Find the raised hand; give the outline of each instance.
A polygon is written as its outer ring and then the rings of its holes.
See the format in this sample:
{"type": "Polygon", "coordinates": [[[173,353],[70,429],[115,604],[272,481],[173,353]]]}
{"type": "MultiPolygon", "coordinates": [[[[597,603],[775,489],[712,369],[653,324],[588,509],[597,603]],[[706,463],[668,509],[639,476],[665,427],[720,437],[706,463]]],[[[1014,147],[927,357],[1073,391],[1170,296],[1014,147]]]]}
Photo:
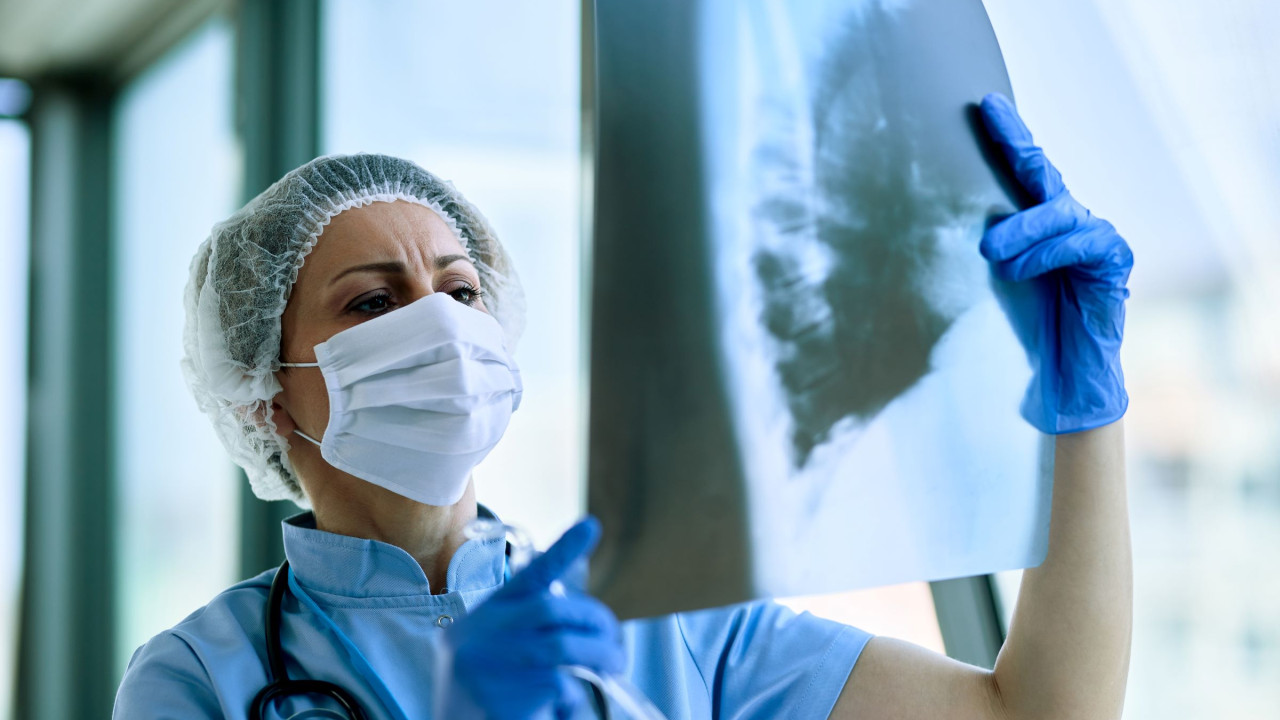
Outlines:
{"type": "Polygon", "coordinates": [[[1037,145],[1010,100],[999,94],[989,94],[980,104],[986,130],[1002,149],[1016,179],[1037,204],[988,228],[979,247],[999,282],[1013,284],[997,289],[1035,371],[1021,408],[1023,416],[1043,433],[1058,434],[1087,430],[1112,423],[1124,415],[1129,403],[1119,358],[1125,315],[1126,283],[1133,265],[1133,252],[1111,224],[1093,215],[1069,194],[1058,171],[1037,145]]]}

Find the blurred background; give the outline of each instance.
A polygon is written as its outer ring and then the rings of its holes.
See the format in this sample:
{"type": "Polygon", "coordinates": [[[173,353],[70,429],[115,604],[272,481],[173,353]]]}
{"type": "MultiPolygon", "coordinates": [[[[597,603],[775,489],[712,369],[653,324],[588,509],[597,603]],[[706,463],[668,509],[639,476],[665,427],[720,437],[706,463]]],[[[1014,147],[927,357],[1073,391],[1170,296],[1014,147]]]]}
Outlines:
{"type": "MultiPolygon", "coordinates": [[[[584,213],[590,194],[590,10],[581,0],[382,1],[375,6],[358,0],[0,0],[0,645],[0,718],[104,718],[132,651],[234,582],[280,562],[278,522],[297,508],[255,500],[191,400],[180,375],[183,289],[192,255],[212,225],[287,171],[320,153],[370,151],[402,155],[451,180],[487,214],[513,256],[529,294],[529,325],[517,355],[528,389],[505,440],[477,471],[479,499],[546,545],[582,510],[584,466],[584,213]]],[[[1022,112],[1082,203],[1120,227],[1137,255],[1124,356],[1132,404],[1127,423],[1135,562],[1135,635],[1126,718],[1274,718],[1280,699],[1280,322],[1280,6],[1270,0],[1041,0],[986,0],[1022,112]]],[[[1007,627],[1019,573],[786,601],[792,605],[989,666],[1007,627]]]]}

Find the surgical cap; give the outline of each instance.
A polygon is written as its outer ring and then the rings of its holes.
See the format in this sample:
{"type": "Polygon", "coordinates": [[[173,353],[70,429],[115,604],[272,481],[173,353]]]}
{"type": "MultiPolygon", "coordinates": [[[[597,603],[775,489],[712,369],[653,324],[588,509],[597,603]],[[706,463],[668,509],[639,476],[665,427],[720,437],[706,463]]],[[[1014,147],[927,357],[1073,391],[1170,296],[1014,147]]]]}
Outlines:
{"type": "Polygon", "coordinates": [[[271,415],[271,398],[282,390],[274,374],[280,367],[281,319],[300,268],[327,225],[339,212],[377,202],[405,201],[428,207],[439,215],[459,239],[477,268],[488,308],[504,330],[509,351],[513,349],[522,328],[524,307],[522,291],[509,259],[485,218],[448,182],[405,160],[381,154],[320,157],[288,173],[224,222],[215,225],[194,256],[184,300],[186,315],[182,369],[199,408],[211,418],[220,439],[236,463],[245,469],[255,495],[265,500],[290,499],[304,508],[310,505],[288,460],[289,441],[277,434],[271,415]]]}

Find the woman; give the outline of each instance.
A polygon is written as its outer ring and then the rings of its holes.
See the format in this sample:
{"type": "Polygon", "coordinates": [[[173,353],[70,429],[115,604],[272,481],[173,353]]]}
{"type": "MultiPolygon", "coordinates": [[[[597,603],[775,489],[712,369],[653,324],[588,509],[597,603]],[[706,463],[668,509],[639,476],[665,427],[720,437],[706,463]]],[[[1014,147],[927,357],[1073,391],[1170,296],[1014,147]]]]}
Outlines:
{"type": "Polygon", "coordinates": [[[184,365],[194,393],[261,498],[289,498],[312,510],[283,523],[288,566],[280,575],[279,659],[270,658],[264,626],[274,570],[234,586],[135,653],[118,693],[116,715],[125,718],[246,718],[261,689],[282,676],[334,683],[343,701],[315,693],[267,702],[282,717],[332,717],[304,709],[355,704],[370,718],[591,716],[591,697],[559,667],[574,665],[630,678],[671,718],[1116,718],[1123,704],[1130,643],[1131,574],[1120,418],[1128,406],[1118,356],[1132,254],[1110,225],[1092,216],[1071,197],[1006,98],[990,95],[981,105],[987,128],[1006,153],[1018,181],[1038,204],[990,228],[980,245],[996,276],[1031,290],[1009,312],[1036,368],[1023,415],[1044,432],[1058,433],[1050,550],[1044,565],[1026,572],[1009,636],[993,671],[974,668],[910,645],[762,603],[620,623],[599,602],[561,583],[591,550],[599,531],[591,519],[578,524],[525,570],[512,575],[500,540],[467,539],[463,530],[478,513],[469,471],[499,439],[522,389],[508,351],[519,332],[520,296],[509,262],[485,221],[453,188],[408,162],[381,156],[324,157],[292,172],[214,230],[193,261],[184,365]]]}

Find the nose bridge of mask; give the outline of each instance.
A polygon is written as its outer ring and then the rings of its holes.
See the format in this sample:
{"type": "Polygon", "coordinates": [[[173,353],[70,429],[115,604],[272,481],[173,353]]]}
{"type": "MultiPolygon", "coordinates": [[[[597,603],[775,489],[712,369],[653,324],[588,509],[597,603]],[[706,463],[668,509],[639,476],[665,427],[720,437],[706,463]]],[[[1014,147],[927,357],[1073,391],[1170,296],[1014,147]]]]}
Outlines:
{"type": "Polygon", "coordinates": [[[381,372],[440,362],[470,354],[475,357],[511,364],[504,347],[502,331],[495,319],[480,310],[466,306],[444,293],[434,293],[404,307],[342,331],[315,347],[317,363],[324,373],[327,384],[331,379],[344,386],[357,377],[364,377],[381,372]]]}

